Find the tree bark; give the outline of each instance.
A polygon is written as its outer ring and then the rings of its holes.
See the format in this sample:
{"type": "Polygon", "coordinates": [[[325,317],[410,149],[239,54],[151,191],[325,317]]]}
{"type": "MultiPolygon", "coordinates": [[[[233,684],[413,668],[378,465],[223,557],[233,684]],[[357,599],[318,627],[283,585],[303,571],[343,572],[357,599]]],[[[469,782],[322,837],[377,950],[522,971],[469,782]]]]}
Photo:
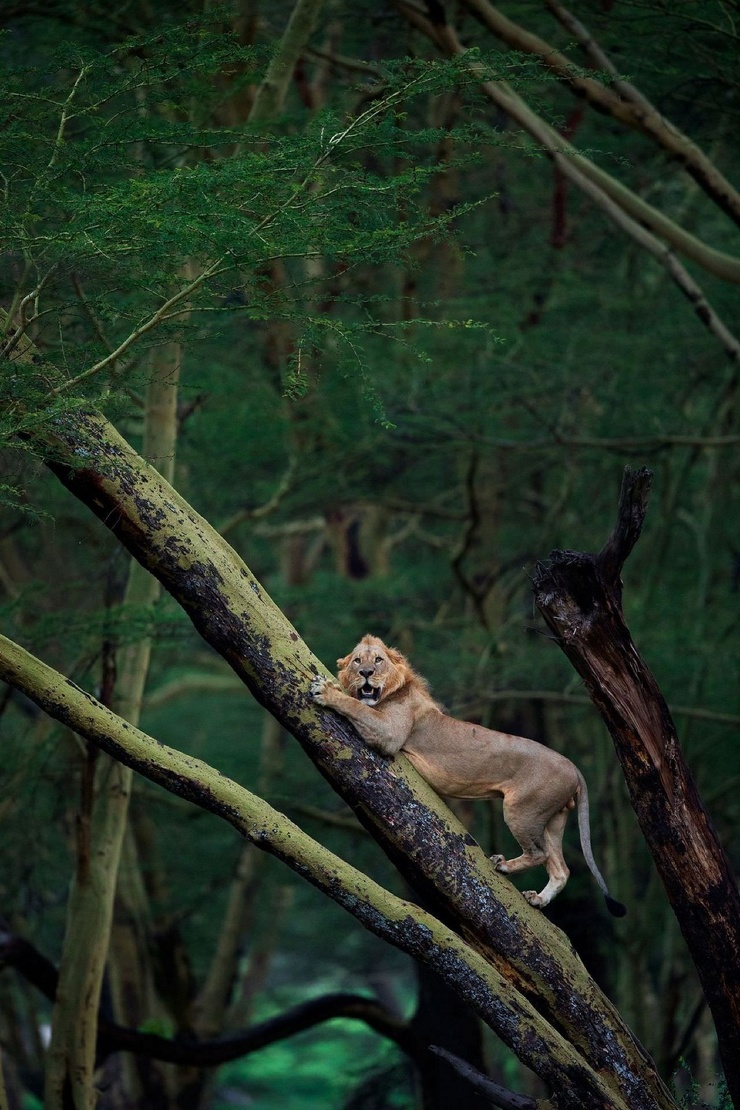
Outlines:
{"type": "Polygon", "coordinates": [[[599,554],[553,550],[547,561],[538,565],[532,582],[537,606],[588,690],[613,739],[635,811],[698,972],[716,1027],[720,1053],[734,1106],[740,1106],[740,964],[734,955],[740,952],[740,895],[731,869],[684,758],[669,711],[654,678],[633,643],[623,616],[621,570],[641,531],[647,507],[652,474],[646,468],[635,473],[626,468],[615,528],[599,554]]]}

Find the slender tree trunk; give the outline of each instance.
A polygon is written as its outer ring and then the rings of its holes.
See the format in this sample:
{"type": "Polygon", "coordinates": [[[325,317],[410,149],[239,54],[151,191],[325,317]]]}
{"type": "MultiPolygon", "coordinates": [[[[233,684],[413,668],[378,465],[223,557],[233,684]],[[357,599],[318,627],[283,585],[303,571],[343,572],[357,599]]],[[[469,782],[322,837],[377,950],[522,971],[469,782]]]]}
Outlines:
{"type": "Polygon", "coordinates": [[[52,1018],[52,1039],[47,1059],[44,1110],[93,1110],[96,1099],[93,1083],[100,991],[108,949],[115,883],[130,789],[131,771],[106,755],[97,761],[89,824],[79,825],[76,871],[69,897],[57,995],[52,1018]]]}
{"type": "MultiPolygon", "coordinates": [[[[90,811],[78,843],[76,872],[69,901],[57,996],[54,1008],[45,1093],[47,1110],[66,1110],[69,1105],[81,1110],[94,1106],[93,1079],[99,998],[109,945],[115,895],[132,785],[132,771],[101,752],[95,761],[95,779],[90,811]]],[[[161,466],[166,477],[172,479],[175,447],[177,386],[182,350],[178,342],[156,349],[147,395],[143,457],[161,466]]],[[[131,937],[118,937],[120,948],[111,949],[113,994],[122,1024],[137,1025],[142,1014],[131,1012],[135,985],[140,1006],[143,969],[126,967],[116,958],[119,951],[125,961],[141,951],[138,901],[130,888],[136,877],[127,869],[122,876],[119,898],[127,910],[118,930],[132,933],[131,937]]],[[[113,700],[114,709],[133,724],[138,724],[151,651],[149,635],[120,649],[117,656],[118,673],[113,700]]],[[[152,609],[161,591],[160,583],[139,563],[132,559],[123,605],[141,610],[152,609]]],[[[140,1093],[135,1059],[127,1058],[123,1066],[124,1089],[133,1101],[140,1093]]]]}
{"type": "Polygon", "coordinates": [[[297,0],[294,7],[285,30],[262,83],[257,92],[249,117],[249,123],[259,123],[271,120],[280,114],[283,107],[289,84],[299,57],[312,31],[319,11],[322,5],[322,0],[297,0]]]}
{"type": "MultiPolygon", "coordinates": [[[[117,885],[116,901],[117,911],[112,927],[110,954],[110,974],[115,1018],[121,1024],[135,1028],[144,1019],[164,1015],[164,1009],[158,1000],[151,969],[150,945],[151,925],[147,894],[139,870],[138,852],[130,828],[125,833],[127,841],[127,865],[111,874],[111,882],[117,885]]],[[[177,432],[177,401],[183,346],[178,339],[153,349],[146,398],[142,455],[169,482],[173,482],[177,432]]],[[[117,714],[135,726],[139,724],[152,650],[152,636],[148,633],[119,648],[116,654],[117,673],[111,705],[117,714]]],[[[146,1089],[153,1106],[155,1088],[159,1090],[164,1104],[170,1077],[158,1069],[156,1076],[147,1061],[124,1055],[121,1072],[124,1098],[134,1105],[146,1089]]],[[[135,560],[131,560],[123,607],[130,608],[138,620],[153,620],[155,608],[161,594],[160,582],[135,560]]],[[[128,812],[120,814],[126,824],[128,812]]]]}
{"type": "Polygon", "coordinates": [[[735,878],[681,751],[671,716],[654,678],[633,643],[622,612],[620,572],[642,529],[652,477],[646,469],[633,473],[627,467],[622,487],[617,523],[607,543],[597,555],[570,551],[555,551],[537,569],[533,584],[537,605],[561,647],[581,677],[610,732],[626,778],[631,800],[700,978],[716,1027],[720,1053],[734,1105],[740,1107],[740,960],[740,899],[735,878]]]}
{"type": "Polygon", "coordinates": [[[230,888],[226,911],[222,922],[217,944],[206,978],[194,1008],[198,1034],[203,1038],[213,1037],[222,1031],[227,1007],[233,989],[242,942],[252,900],[252,891],[259,869],[260,857],[253,844],[247,843],[242,850],[230,888]]]}

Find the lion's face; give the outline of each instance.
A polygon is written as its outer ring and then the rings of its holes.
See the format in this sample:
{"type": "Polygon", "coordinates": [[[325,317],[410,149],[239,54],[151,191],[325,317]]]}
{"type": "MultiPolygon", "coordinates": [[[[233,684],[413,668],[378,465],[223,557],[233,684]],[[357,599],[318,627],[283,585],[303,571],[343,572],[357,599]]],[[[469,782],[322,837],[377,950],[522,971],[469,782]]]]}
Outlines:
{"type": "Polygon", "coordinates": [[[404,657],[394,649],[388,647],[378,638],[366,635],[349,655],[337,661],[339,681],[347,693],[369,706],[374,706],[404,685],[409,679],[410,671],[404,657]]]}

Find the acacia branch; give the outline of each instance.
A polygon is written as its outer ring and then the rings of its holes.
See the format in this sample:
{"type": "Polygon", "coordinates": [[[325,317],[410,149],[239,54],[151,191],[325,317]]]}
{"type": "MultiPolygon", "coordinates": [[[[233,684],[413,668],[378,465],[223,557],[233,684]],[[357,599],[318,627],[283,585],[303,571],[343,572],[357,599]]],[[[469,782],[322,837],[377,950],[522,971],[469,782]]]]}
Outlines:
{"type": "MultiPolygon", "coordinates": [[[[497,37],[513,49],[537,57],[541,64],[594,108],[609,115],[621,123],[644,134],[680,163],[714,202],[736,223],[740,225],[740,194],[697,145],[666,119],[640,94],[629,85],[629,100],[618,94],[624,89],[618,84],[615,89],[586,75],[564,55],[547,42],[507,17],[487,0],[464,0],[465,6],[497,37]]],[[[582,42],[587,40],[593,57],[598,58],[602,67],[613,76],[616,72],[585,29],[558,3],[547,0],[547,6],[582,42]]]]}
{"type": "Polygon", "coordinates": [[[557,0],[544,0],[545,5],[579,45],[593,67],[609,75],[611,79],[611,86],[620,94],[622,101],[631,102],[635,107],[658,113],[649,100],[632,84],[619,74],[617,68],[611,61],[606,53],[582,22],[577,18],[557,0]]]}
{"type": "MultiPolygon", "coordinates": [[[[468,66],[470,72],[480,84],[483,93],[539,144],[552,159],[559,158],[558,166],[565,171],[565,164],[581,174],[573,179],[580,189],[583,177],[597,187],[600,192],[592,194],[594,199],[603,194],[635,221],[666,241],[675,249],[717,277],[740,285],[740,259],[716,250],[684,229],[592,162],[533,111],[505,81],[492,79],[490,68],[476,61],[471,61],[468,66]]],[[[395,0],[396,5],[412,25],[424,33],[449,57],[465,56],[468,52],[462,45],[453,27],[446,23],[434,23],[427,19],[413,0],[395,0]]]]}
{"type": "Polygon", "coordinates": [[[610,216],[613,221],[662,264],[671,279],[690,303],[699,320],[721,344],[729,358],[736,362],[740,361],[740,343],[712,307],[702,289],[667,245],[661,241],[593,182],[589,180],[563,155],[554,152],[553,159],[563,173],[610,216]]]}

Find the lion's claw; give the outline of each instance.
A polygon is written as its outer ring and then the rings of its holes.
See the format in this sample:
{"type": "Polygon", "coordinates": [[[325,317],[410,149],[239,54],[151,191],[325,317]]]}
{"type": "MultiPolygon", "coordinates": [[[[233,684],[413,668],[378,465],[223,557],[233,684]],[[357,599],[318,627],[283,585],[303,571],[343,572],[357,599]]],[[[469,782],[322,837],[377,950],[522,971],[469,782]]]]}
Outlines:
{"type": "Polygon", "coordinates": [[[327,683],[327,679],[325,677],[317,675],[312,680],[310,684],[310,693],[314,697],[321,693],[327,683]]]}
{"type": "Polygon", "coordinates": [[[326,695],[327,688],[336,687],[336,683],[322,675],[317,675],[312,680],[310,684],[310,693],[313,698],[319,705],[328,706],[330,703],[326,695]]]}

